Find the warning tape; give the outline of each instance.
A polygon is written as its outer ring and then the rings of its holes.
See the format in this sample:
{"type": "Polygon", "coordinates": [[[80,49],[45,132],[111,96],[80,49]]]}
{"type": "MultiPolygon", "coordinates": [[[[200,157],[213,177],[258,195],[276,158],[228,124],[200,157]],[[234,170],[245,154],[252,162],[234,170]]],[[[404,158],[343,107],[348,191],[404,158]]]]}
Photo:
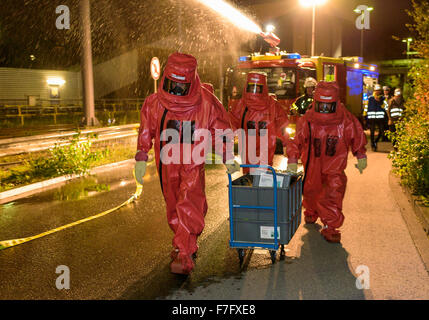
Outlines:
{"type": "Polygon", "coordinates": [[[3,250],[24,243],[37,239],[68,228],[99,218],[110,213],[119,209],[124,206],[129,204],[138,199],[142,192],[143,186],[136,181],[136,192],[127,200],[118,206],[95,215],[82,219],[66,225],[55,228],[50,230],[33,236],[23,238],[1,241],[0,242],[0,250],[3,250]]]}

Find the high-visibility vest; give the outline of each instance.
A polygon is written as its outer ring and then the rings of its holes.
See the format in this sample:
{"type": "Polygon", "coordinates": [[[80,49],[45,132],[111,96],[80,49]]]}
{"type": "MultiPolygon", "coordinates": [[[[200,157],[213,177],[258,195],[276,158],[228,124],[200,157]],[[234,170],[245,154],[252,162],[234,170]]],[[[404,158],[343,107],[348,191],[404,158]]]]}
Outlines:
{"type": "Polygon", "coordinates": [[[404,108],[402,104],[398,103],[394,100],[393,99],[390,105],[390,109],[387,111],[390,113],[390,117],[396,119],[400,118],[403,116],[404,108]]]}
{"type": "Polygon", "coordinates": [[[385,105],[384,101],[380,104],[382,105],[377,105],[377,102],[375,101],[373,96],[370,96],[368,100],[368,109],[367,113],[368,119],[384,119],[385,115],[385,113],[384,109],[385,105]],[[376,105],[372,104],[370,105],[371,100],[373,100],[375,104],[376,105]]]}
{"type": "Polygon", "coordinates": [[[391,108],[390,112],[390,116],[393,118],[397,118],[402,117],[403,109],[399,107],[393,107],[395,108],[391,108]]]}
{"type": "Polygon", "coordinates": [[[367,116],[368,114],[368,119],[384,119],[384,115],[385,115],[384,111],[368,111],[367,116]]]}

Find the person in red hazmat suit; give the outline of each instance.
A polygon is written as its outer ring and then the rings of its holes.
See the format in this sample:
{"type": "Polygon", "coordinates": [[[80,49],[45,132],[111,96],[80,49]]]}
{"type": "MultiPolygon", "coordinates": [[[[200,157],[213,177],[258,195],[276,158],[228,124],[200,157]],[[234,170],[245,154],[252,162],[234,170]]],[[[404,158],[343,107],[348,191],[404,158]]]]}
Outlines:
{"type": "Polygon", "coordinates": [[[366,150],[366,136],[357,118],[348,111],[340,101],[339,96],[339,88],[337,83],[321,81],[316,86],[312,108],[306,112],[304,116],[299,119],[297,123],[296,135],[287,148],[288,164],[288,170],[296,172],[298,158],[302,159],[305,175],[303,187],[303,202],[305,219],[306,223],[315,223],[319,216],[324,226],[321,232],[324,238],[330,242],[340,242],[341,236],[338,228],[342,226],[344,219],[342,211],[342,203],[346,187],[347,178],[344,172],[347,165],[347,160],[349,148],[358,161],[355,166],[361,173],[367,167],[366,150]]]}
{"type": "MultiPolygon", "coordinates": [[[[197,240],[204,227],[204,218],[208,208],[205,195],[204,156],[203,161],[197,162],[190,156],[196,150],[200,150],[205,139],[195,138],[195,134],[201,129],[208,129],[214,139],[216,129],[230,130],[227,113],[217,98],[202,86],[197,71],[197,61],[193,56],[180,53],[173,53],[168,58],[157,93],[150,95],[145,101],[141,110],[141,118],[136,156],[135,175],[137,182],[142,185],[149,151],[152,147],[152,139],[154,139],[154,145],[155,157],[163,195],[166,202],[168,223],[174,234],[170,268],[172,273],[181,274],[189,274],[195,266],[194,260],[198,249],[197,240]],[[181,152],[178,160],[170,156],[170,149],[178,146],[181,152]]],[[[226,165],[228,172],[232,173],[239,170],[239,164],[231,160],[234,156],[232,150],[228,157],[224,143],[223,145],[223,159],[233,163],[226,165]]],[[[218,138],[223,141],[223,137],[218,138]]]]}
{"type": "MultiPolygon", "coordinates": [[[[276,147],[276,137],[280,138],[284,147],[288,143],[289,137],[286,131],[288,123],[287,114],[274,97],[268,94],[267,77],[265,73],[257,72],[249,72],[247,76],[246,85],[244,86],[242,98],[237,103],[229,113],[231,125],[234,130],[240,129],[244,129],[245,133],[246,147],[246,152],[239,151],[242,157],[242,163],[249,164],[265,164],[272,165],[276,147]],[[252,148],[257,151],[251,154],[259,155],[260,160],[264,160],[261,153],[264,149],[261,147],[259,138],[263,133],[262,129],[266,129],[268,142],[266,159],[267,163],[261,163],[264,161],[256,161],[248,158],[252,148]],[[256,135],[256,139],[252,141],[248,136],[256,135]],[[254,133],[250,130],[253,129],[254,133]]],[[[249,172],[246,167],[243,171],[245,173],[249,172]]]]}
{"type": "Polygon", "coordinates": [[[212,84],[210,83],[202,83],[202,86],[206,89],[211,93],[214,94],[214,88],[212,84]]]}

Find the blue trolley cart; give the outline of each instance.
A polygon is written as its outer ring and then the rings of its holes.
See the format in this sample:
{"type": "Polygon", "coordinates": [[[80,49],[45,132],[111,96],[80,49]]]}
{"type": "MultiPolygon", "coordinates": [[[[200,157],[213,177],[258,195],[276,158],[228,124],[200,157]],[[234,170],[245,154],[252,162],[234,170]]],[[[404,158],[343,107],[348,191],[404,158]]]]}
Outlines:
{"type": "Polygon", "coordinates": [[[302,174],[278,173],[270,166],[264,165],[240,165],[240,167],[258,168],[267,169],[264,179],[270,178],[269,185],[261,183],[262,175],[254,175],[252,185],[248,185],[239,179],[248,179],[245,175],[233,180],[228,173],[229,185],[229,195],[230,247],[237,250],[241,265],[245,254],[244,250],[257,248],[268,249],[270,252],[272,263],[276,262],[276,253],[281,245],[281,256],[285,255],[284,245],[287,245],[295,233],[301,222],[302,198],[302,174]]]}

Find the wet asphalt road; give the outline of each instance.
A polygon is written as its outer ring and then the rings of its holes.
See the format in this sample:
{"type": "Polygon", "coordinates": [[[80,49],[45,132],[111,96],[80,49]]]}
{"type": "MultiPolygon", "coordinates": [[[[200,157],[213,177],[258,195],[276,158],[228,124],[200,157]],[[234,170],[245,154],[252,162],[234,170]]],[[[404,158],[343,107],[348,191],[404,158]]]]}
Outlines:
{"type": "MultiPolygon", "coordinates": [[[[320,220],[314,225],[301,224],[293,238],[287,246],[286,259],[271,266],[265,251],[254,251],[247,270],[241,273],[241,277],[226,277],[215,283],[199,286],[193,290],[178,290],[169,295],[166,299],[211,299],[220,300],[241,299],[245,300],[274,299],[284,300],[297,299],[302,300],[317,299],[364,300],[429,299],[429,274],[415,245],[397,202],[389,184],[389,174],[392,167],[387,155],[392,148],[390,142],[380,142],[378,152],[372,152],[368,145],[368,167],[361,175],[354,166],[356,159],[349,155],[346,171],[348,182],[343,205],[345,220],[341,229],[342,239],[340,244],[327,243],[320,234],[321,224],[320,220]],[[364,280],[365,286],[360,288],[356,286],[356,280],[364,280]]],[[[426,241],[422,250],[429,250],[429,241],[426,241]]],[[[409,212],[410,216],[417,220],[414,212],[409,212]]]]}
{"type": "MultiPolygon", "coordinates": [[[[165,208],[154,164],[149,166],[145,179],[143,196],[137,202],[108,215],[72,228],[0,252],[0,299],[243,299],[429,299],[429,276],[418,254],[393,196],[389,191],[388,176],[391,166],[386,154],[390,149],[390,143],[382,143],[378,153],[368,152],[368,168],[362,176],[354,167],[355,160],[350,156],[347,170],[348,184],[344,205],[346,220],[342,228],[343,238],[341,244],[329,244],[319,234],[320,225],[301,225],[288,247],[286,258],[273,265],[266,250],[248,252],[243,269],[239,267],[237,253],[228,246],[229,237],[227,179],[223,165],[206,167],[206,191],[209,209],[206,219],[206,227],[199,240],[199,249],[196,267],[189,278],[172,275],[169,270],[172,233],[168,226],[165,215],[165,208]],[[60,264],[70,268],[70,290],[58,290],[55,285],[58,275],[54,272],[60,264]],[[362,265],[370,269],[370,289],[360,290],[356,288],[356,278],[362,265]]],[[[133,166],[127,165],[93,177],[70,182],[61,187],[3,205],[0,217],[0,240],[33,235],[109,209],[128,199],[135,190],[131,170],[133,166]]]]}
{"type": "MultiPolygon", "coordinates": [[[[15,247],[0,251],[0,299],[148,299],[161,298],[177,288],[190,288],[212,277],[239,274],[240,270],[236,252],[228,248],[229,232],[227,198],[227,178],[223,164],[206,168],[206,176],[209,211],[206,217],[206,227],[199,241],[200,248],[195,271],[189,279],[170,274],[169,269],[172,234],[167,224],[164,203],[155,167],[153,163],[148,169],[145,179],[143,195],[138,201],[106,216],[15,247]],[[56,267],[65,264],[70,270],[70,290],[60,290],[56,289],[56,267]]],[[[135,191],[131,164],[93,177],[72,181],[61,187],[2,205],[0,217],[0,240],[6,240],[34,235],[98,213],[118,205],[128,199],[135,191]]]]}

